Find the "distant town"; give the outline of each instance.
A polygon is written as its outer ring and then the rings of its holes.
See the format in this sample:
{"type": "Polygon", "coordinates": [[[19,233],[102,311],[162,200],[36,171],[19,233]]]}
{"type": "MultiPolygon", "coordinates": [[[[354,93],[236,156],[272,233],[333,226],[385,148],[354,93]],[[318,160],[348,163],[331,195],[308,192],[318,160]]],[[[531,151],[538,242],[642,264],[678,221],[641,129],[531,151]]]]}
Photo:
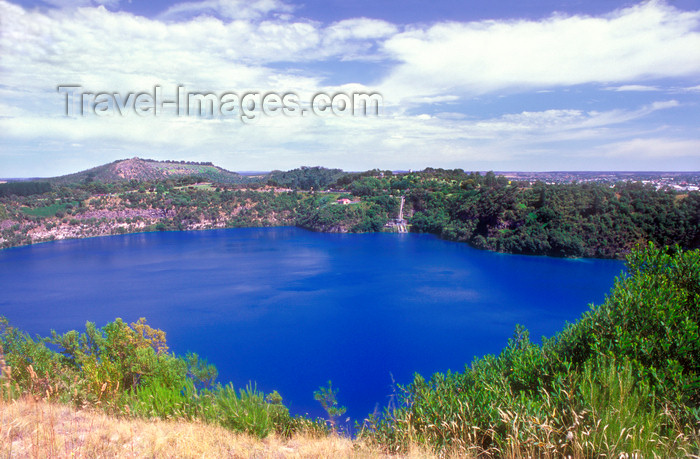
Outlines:
{"type": "Polygon", "coordinates": [[[582,183],[590,182],[599,183],[608,183],[612,184],[622,181],[640,182],[653,185],[657,189],[672,189],[678,191],[700,191],[700,171],[691,172],[633,171],[563,171],[541,172],[514,172],[498,171],[495,175],[502,175],[511,180],[526,181],[534,182],[539,181],[551,184],[571,183],[575,182],[582,183]]]}

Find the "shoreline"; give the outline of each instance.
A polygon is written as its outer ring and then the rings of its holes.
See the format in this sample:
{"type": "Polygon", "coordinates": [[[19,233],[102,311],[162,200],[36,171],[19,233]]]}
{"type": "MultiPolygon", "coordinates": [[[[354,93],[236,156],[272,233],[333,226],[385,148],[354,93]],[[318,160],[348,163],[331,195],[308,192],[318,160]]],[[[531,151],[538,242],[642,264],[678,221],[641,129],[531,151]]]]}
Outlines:
{"type": "Polygon", "coordinates": [[[236,229],[247,228],[282,228],[284,227],[295,228],[312,232],[334,234],[377,234],[381,233],[392,234],[426,234],[431,235],[441,240],[461,244],[465,244],[472,249],[506,255],[516,255],[532,257],[541,257],[558,258],[574,260],[613,260],[624,261],[628,252],[624,253],[622,257],[589,257],[585,256],[577,257],[559,256],[543,253],[531,254],[507,252],[478,247],[467,241],[461,241],[448,239],[432,233],[420,233],[408,231],[407,233],[400,233],[393,231],[372,231],[364,232],[338,231],[334,230],[328,231],[319,229],[315,229],[293,224],[278,224],[274,225],[210,226],[212,227],[194,227],[190,228],[158,230],[154,228],[140,231],[130,231],[119,233],[114,232],[103,234],[78,235],[66,237],[52,238],[48,238],[8,247],[0,247],[0,252],[7,250],[60,241],[87,239],[103,237],[122,236],[134,234],[140,234],[170,232],[180,232],[236,229]]]}

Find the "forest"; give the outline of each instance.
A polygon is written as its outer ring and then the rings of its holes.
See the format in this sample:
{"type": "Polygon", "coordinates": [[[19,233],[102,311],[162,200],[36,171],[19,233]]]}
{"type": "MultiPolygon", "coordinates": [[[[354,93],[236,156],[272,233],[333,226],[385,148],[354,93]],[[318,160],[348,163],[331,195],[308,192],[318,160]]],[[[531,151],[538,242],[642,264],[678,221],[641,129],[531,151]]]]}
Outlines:
{"type": "Polygon", "coordinates": [[[17,181],[19,182],[0,183],[0,197],[21,196],[27,196],[44,193],[50,191],[51,187],[50,183],[41,181],[17,181]]]}
{"type": "Polygon", "coordinates": [[[637,244],[651,242],[661,245],[678,244],[686,249],[700,246],[700,193],[676,191],[638,182],[546,184],[541,182],[512,181],[495,174],[429,168],[418,172],[403,173],[375,170],[358,173],[346,173],[340,170],[306,167],[285,172],[272,172],[249,184],[218,183],[196,175],[166,180],[132,180],[116,182],[89,180],[67,185],[32,182],[9,183],[0,199],[0,247],[9,247],[59,238],[117,234],[145,231],[292,225],[318,231],[351,232],[393,231],[387,223],[397,218],[400,196],[405,196],[404,216],[411,232],[431,233],[445,239],[468,243],[477,248],[508,253],[565,257],[623,258],[637,244]],[[347,198],[350,203],[339,203],[340,198],[347,198]]]}

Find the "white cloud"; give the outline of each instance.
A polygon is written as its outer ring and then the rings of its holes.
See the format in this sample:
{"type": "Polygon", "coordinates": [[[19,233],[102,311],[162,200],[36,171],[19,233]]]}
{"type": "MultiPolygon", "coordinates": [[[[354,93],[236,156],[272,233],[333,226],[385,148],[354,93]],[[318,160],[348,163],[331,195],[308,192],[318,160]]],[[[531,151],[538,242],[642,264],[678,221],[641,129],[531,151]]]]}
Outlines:
{"type": "Polygon", "coordinates": [[[396,26],[385,21],[365,18],[355,18],[340,21],[332,24],[324,29],[322,33],[322,40],[319,47],[319,57],[326,56],[339,56],[343,60],[376,60],[382,57],[376,48],[376,43],[395,34],[399,30],[396,26]]]}
{"type": "Polygon", "coordinates": [[[202,15],[212,15],[226,19],[232,19],[255,20],[264,17],[273,12],[282,13],[289,13],[293,11],[294,7],[280,0],[202,0],[204,1],[180,2],[170,7],[160,15],[160,19],[167,20],[187,19],[202,15]]]}
{"type": "Polygon", "coordinates": [[[175,151],[191,149],[221,158],[223,166],[235,169],[255,168],[255,162],[271,168],[295,167],[302,164],[321,164],[359,169],[363,161],[390,168],[392,162],[408,162],[413,167],[430,165],[433,158],[426,156],[426,152],[440,155],[440,161],[506,160],[526,151],[532,151],[534,145],[544,149],[555,143],[588,141],[619,142],[618,133],[609,133],[610,128],[641,118],[654,111],[675,106],[675,101],[666,101],[628,111],[586,112],[579,110],[549,110],[511,114],[483,120],[464,119],[458,116],[400,115],[378,118],[330,117],[269,118],[261,117],[255,124],[242,124],[238,119],[204,120],[188,117],[174,118],[165,116],[144,118],[131,114],[125,117],[101,118],[90,116],[84,118],[46,117],[41,118],[21,117],[0,119],[0,128],[8,138],[49,139],[64,139],[68,142],[105,146],[139,148],[154,152],[163,152],[165,159],[175,151]]]}
{"type": "Polygon", "coordinates": [[[655,86],[643,85],[630,84],[632,85],[626,85],[616,86],[604,88],[604,89],[619,92],[625,92],[632,91],[645,92],[658,91],[661,89],[655,86]]]}
{"type": "Polygon", "coordinates": [[[687,167],[692,168],[696,170],[700,168],[700,140],[694,139],[684,139],[662,138],[636,138],[609,144],[598,148],[598,150],[607,156],[612,157],[621,157],[633,160],[653,158],[660,159],[687,158],[687,167]]]}
{"type": "Polygon", "coordinates": [[[318,78],[296,72],[274,71],[265,67],[265,61],[284,55],[293,56],[318,46],[319,38],[313,25],[301,23],[251,23],[243,21],[224,23],[217,18],[201,17],[182,23],[169,24],[124,13],[114,13],[102,8],[82,8],[49,12],[29,11],[0,0],[0,13],[3,18],[3,27],[0,33],[0,46],[3,50],[0,83],[14,89],[18,98],[24,98],[28,93],[37,96],[54,92],[57,84],[80,84],[89,89],[100,90],[145,90],[158,83],[167,84],[183,83],[204,90],[265,89],[282,80],[291,84],[290,90],[306,86],[310,91],[318,87],[318,78]]]}
{"type": "MultiPolygon", "coordinates": [[[[505,103],[483,115],[460,113],[460,103],[477,94],[492,91],[521,91],[534,86],[539,93],[552,87],[590,83],[630,93],[663,86],[650,77],[692,76],[676,87],[695,85],[700,72],[699,12],[683,12],[659,3],[647,3],[599,18],[555,16],[542,21],[493,21],[474,23],[444,23],[404,30],[385,21],[363,18],[348,19],[327,25],[286,16],[291,9],[279,0],[183,2],[172,7],[156,20],[98,7],[74,7],[57,10],[31,10],[0,0],[0,130],[3,134],[0,161],[16,154],[15,147],[39,156],[42,149],[83,155],[85,166],[131,156],[211,160],[231,169],[290,168],[305,164],[319,164],[350,169],[407,167],[415,168],[442,164],[469,168],[474,162],[507,161],[520,157],[544,155],[563,148],[562,158],[611,144],[622,158],[626,140],[662,135],[652,146],[680,151],[690,145],[659,126],[634,125],[656,111],[682,106],[692,111],[684,98],[698,86],[673,96],[681,100],[647,101],[610,109],[580,103],[548,110],[521,104],[516,108],[505,103]],[[273,118],[246,126],[237,121],[206,120],[165,116],[154,118],[64,118],[57,84],[80,84],[86,89],[120,92],[149,91],[158,83],[168,92],[178,83],[193,91],[295,91],[303,100],[317,92],[380,90],[384,96],[386,115],[379,118],[273,118]],[[374,65],[376,60],[390,71],[377,87],[368,88],[347,76],[325,85],[324,67],[334,60],[356,60],[351,65],[374,65]]],[[[699,135],[695,127],[682,135],[699,135]]]]}
{"type": "Polygon", "coordinates": [[[496,118],[482,120],[465,123],[465,130],[473,136],[495,139],[510,136],[533,136],[538,137],[544,142],[550,142],[559,141],[568,137],[580,138],[584,136],[593,138],[601,134],[601,129],[607,129],[614,126],[640,119],[656,111],[675,107],[679,105],[676,100],[655,102],[635,110],[623,110],[619,109],[602,112],[594,111],[585,111],[574,109],[553,109],[535,112],[527,111],[515,114],[506,114],[496,118]]]}
{"type": "Polygon", "coordinates": [[[119,7],[120,0],[44,0],[44,2],[55,7],[63,9],[70,9],[79,7],[90,6],[95,6],[104,5],[113,8],[119,7]]]}
{"type": "Polygon", "coordinates": [[[684,12],[660,2],[651,1],[601,17],[555,15],[543,21],[487,21],[467,23],[440,23],[425,29],[413,28],[388,39],[384,46],[387,53],[400,62],[383,85],[390,99],[398,100],[417,95],[434,95],[459,90],[467,95],[506,90],[513,91],[593,83],[608,84],[612,82],[629,83],[646,79],[700,75],[700,11],[684,12]]]}
{"type": "Polygon", "coordinates": [[[339,41],[363,39],[361,40],[385,38],[394,34],[398,31],[396,26],[385,21],[365,18],[356,18],[339,21],[329,26],[326,30],[326,36],[329,41],[339,41]]]}

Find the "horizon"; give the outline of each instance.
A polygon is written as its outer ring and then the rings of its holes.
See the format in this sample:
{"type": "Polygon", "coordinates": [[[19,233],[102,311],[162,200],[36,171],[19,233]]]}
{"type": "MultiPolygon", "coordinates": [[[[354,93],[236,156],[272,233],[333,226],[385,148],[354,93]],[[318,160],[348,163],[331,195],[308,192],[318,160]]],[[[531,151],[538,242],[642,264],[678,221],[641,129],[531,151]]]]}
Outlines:
{"type": "Polygon", "coordinates": [[[120,0],[0,0],[2,58],[0,62],[0,132],[0,175],[10,177],[46,177],[69,174],[142,152],[157,160],[209,161],[228,170],[291,170],[302,164],[320,164],[349,171],[438,168],[489,171],[700,171],[700,87],[700,5],[694,0],[611,1],[597,0],[581,3],[557,0],[528,5],[512,0],[492,2],[437,0],[427,5],[415,0],[401,7],[387,1],[216,0],[135,2],[120,0]],[[314,110],[316,96],[328,98],[331,110],[314,110]],[[353,97],[376,95],[376,114],[370,113],[374,106],[353,97]],[[297,97],[289,112],[284,96],[297,97]]]}
{"type": "MultiPolygon", "coordinates": [[[[601,170],[495,170],[491,169],[485,170],[472,170],[464,168],[456,167],[451,169],[460,169],[467,173],[472,172],[483,174],[490,172],[497,174],[522,173],[529,174],[566,173],[575,174],[599,174],[603,173],[632,174],[636,173],[641,174],[662,174],[666,173],[679,174],[700,174],[700,170],[601,170]]],[[[139,160],[149,162],[171,162],[188,161],[186,160],[174,160],[133,157],[119,159],[105,163],[96,165],[77,171],[73,171],[66,174],[51,176],[0,177],[0,181],[7,180],[19,180],[23,181],[49,179],[71,174],[83,172],[95,168],[108,165],[114,163],[132,160],[139,160]]],[[[303,165],[288,169],[252,170],[232,170],[223,168],[217,164],[212,162],[212,166],[242,175],[251,176],[263,174],[268,174],[275,171],[287,171],[304,168],[313,168],[317,167],[325,169],[338,169],[321,165],[303,165]]],[[[438,169],[449,169],[429,166],[418,170],[408,169],[383,169],[382,171],[389,171],[393,173],[402,173],[421,172],[429,168],[438,169]]],[[[375,169],[359,169],[355,170],[341,170],[346,173],[360,173],[369,171],[375,169]]],[[[207,161],[197,161],[200,162],[209,162],[207,161]]]]}

